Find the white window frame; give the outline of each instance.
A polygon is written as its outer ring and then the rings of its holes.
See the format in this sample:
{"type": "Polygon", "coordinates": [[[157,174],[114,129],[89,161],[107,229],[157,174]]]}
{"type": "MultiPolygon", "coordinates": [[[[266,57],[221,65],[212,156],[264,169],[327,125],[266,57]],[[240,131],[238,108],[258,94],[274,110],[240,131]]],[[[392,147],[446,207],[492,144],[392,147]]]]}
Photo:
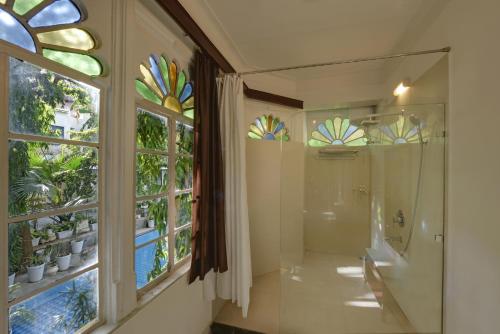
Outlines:
{"type": "Polygon", "coordinates": [[[105,280],[104,261],[106,230],[104,215],[105,201],[104,183],[105,177],[105,150],[106,108],[106,92],[104,83],[95,78],[91,78],[82,73],[49,60],[37,54],[31,53],[0,40],[0,161],[8,162],[9,156],[8,143],[9,139],[28,141],[39,141],[48,143],[73,145],[88,148],[96,149],[98,154],[98,176],[97,197],[95,202],[66,208],[52,209],[25,215],[13,217],[9,217],[8,210],[8,163],[0,163],[0,223],[2,230],[0,234],[0,297],[2,308],[2,314],[0,318],[0,332],[8,333],[9,308],[56,286],[60,285],[93,270],[98,269],[98,298],[96,319],[80,329],[77,333],[89,333],[105,323],[104,312],[107,306],[104,291],[105,280]],[[97,244],[98,248],[97,263],[74,273],[70,274],[59,280],[29,293],[9,302],[7,282],[8,272],[8,233],[4,233],[10,224],[64,213],[81,211],[95,208],[98,212],[99,231],[97,244]],[[76,141],[38,135],[19,134],[9,133],[9,57],[16,58],[91,86],[99,90],[99,140],[95,142],[76,141]]]}
{"type": "MultiPolygon", "coordinates": [[[[137,168],[137,153],[146,153],[158,155],[163,155],[168,157],[168,186],[167,191],[155,195],[141,196],[137,196],[136,185],[136,173],[134,173],[134,218],[133,222],[134,248],[134,258],[133,265],[135,269],[135,251],[138,249],[166,238],[168,242],[168,262],[167,269],[161,274],[143,287],[137,290],[137,298],[140,299],[148,292],[152,289],[157,286],[191,260],[191,253],[179,261],[175,263],[175,236],[179,233],[186,229],[192,228],[192,222],[176,228],[177,211],[176,204],[176,196],[186,193],[192,193],[193,189],[176,190],[176,158],[180,155],[176,153],[176,136],[177,132],[176,127],[177,122],[193,127],[193,120],[181,114],[158,105],[146,100],[137,100],[135,105],[134,160],[134,168],[137,168]],[[168,209],[167,224],[168,228],[167,235],[160,236],[137,247],[135,245],[136,228],[135,219],[135,208],[137,203],[146,200],[154,200],[167,197],[168,209]],[[137,148],[137,114],[140,109],[150,113],[167,119],[168,131],[168,152],[161,152],[154,150],[137,148]]],[[[179,154],[182,156],[188,156],[193,158],[193,154],[179,154]]]]}

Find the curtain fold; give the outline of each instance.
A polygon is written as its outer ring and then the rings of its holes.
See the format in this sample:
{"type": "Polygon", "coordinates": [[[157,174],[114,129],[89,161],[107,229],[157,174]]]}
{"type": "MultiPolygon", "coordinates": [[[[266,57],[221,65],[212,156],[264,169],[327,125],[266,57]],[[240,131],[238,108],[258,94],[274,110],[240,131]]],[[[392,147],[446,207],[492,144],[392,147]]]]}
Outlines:
{"type": "Polygon", "coordinates": [[[192,76],[195,83],[194,88],[195,109],[194,128],[193,177],[193,194],[194,200],[192,214],[192,251],[191,268],[189,278],[189,283],[194,282],[198,277],[201,281],[210,270],[221,273],[227,271],[228,267],[226,248],[225,223],[224,181],[219,111],[218,104],[217,78],[218,68],[211,58],[198,50],[195,55],[192,71],[192,76]]]}
{"type": "Polygon", "coordinates": [[[245,120],[243,89],[243,81],[240,77],[233,75],[225,75],[223,79],[218,79],[219,105],[221,121],[225,187],[225,217],[226,245],[229,271],[221,274],[216,274],[212,271],[207,276],[204,282],[205,299],[212,300],[217,296],[236,302],[242,309],[243,317],[247,316],[250,299],[250,290],[252,283],[249,225],[247,197],[246,168],[246,141],[247,131],[245,120]]]}

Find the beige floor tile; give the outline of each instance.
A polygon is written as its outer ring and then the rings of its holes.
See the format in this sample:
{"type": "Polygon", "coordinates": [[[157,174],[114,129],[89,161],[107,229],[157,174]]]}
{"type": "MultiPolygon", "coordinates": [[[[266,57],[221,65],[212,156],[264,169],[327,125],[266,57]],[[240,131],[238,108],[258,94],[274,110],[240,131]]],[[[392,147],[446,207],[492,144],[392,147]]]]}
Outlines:
{"type": "Polygon", "coordinates": [[[307,252],[304,258],[304,262],[291,268],[256,277],[251,293],[251,302],[247,319],[242,318],[240,309],[228,302],[215,320],[219,322],[271,334],[380,334],[411,333],[411,325],[401,320],[405,318],[393,313],[392,308],[383,309],[378,303],[370,287],[364,280],[362,272],[362,261],[355,257],[307,252]]]}

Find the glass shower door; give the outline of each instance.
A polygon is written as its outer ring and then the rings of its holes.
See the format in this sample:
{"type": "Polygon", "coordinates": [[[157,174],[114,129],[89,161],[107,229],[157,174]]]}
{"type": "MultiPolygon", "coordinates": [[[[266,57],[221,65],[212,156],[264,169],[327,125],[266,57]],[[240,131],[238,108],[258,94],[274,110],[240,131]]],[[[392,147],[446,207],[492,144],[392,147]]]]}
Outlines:
{"type": "MultiPolygon", "coordinates": [[[[375,333],[441,333],[442,303],[444,197],[444,105],[423,105],[385,108],[372,117],[361,116],[349,117],[349,112],[343,112],[342,117],[349,118],[351,127],[345,127],[346,132],[362,129],[365,134],[365,142],[357,145],[329,145],[320,147],[284,145],[282,150],[281,211],[281,270],[280,333],[314,334],[375,333]]],[[[336,111],[331,111],[320,117],[334,120],[338,115],[336,111]]],[[[318,120],[307,117],[308,124],[318,124],[318,120]]],[[[308,142],[311,138],[311,127],[308,131],[308,142]]]]}

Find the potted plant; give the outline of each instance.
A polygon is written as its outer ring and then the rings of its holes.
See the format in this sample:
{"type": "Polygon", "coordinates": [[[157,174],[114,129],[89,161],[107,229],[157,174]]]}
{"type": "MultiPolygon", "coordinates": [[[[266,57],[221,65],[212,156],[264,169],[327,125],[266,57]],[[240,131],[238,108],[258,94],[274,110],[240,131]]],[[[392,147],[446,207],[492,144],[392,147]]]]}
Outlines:
{"type": "Polygon", "coordinates": [[[90,218],[89,220],[90,230],[92,231],[96,231],[98,230],[98,226],[96,218],[90,218]]]}
{"type": "Polygon", "coordinates": [[[29,263],[27,267],[28,276],[28,280],[30,283],[34,283],[39,281],[42,280],[44,274],[45,264],[43,256],[33,255],[30,259],[29,263]]]}
{"type": "Polygon", "coordinates": [[[67,242],[63,244],[61,244],[57,245],[56,254],[56,260],[57,266],[59,271],[64,271],[69,269],[71,261],[71,254],[69,251],[67,242]]]}
{"type": "Polygon", "coordinates": [[[54,231],[54,225],[50,224],[49,224],[45,227],[45,231],[47,238],[47,242],[49,242],[53,241],[57,239],[56,233],[54,231]]]}
{"type": "Polygon", "coordinates": [[[39,245],[42,237],[42,232],[35,229],[34,228],[31,232],[32,240],[32,246],[35,247],[39,245]]]}
{"type": "Polygon", "coordinates": [[[54,230],[55,230],[58,239],[65,239],[71,237],[73,234],[74,224],[68,221],[67,222],[63,222],[55,226],[54,230]]]}
{"type": "Polygon", "coordinates": [[[153,228],[155,227],[155,223],[154,219],[148,219],[147,223],[147,227],[149,228],[153,228]]]}
{"type": "Polygon", "coordinates": [[[76,240],[76,239],[71,241],[71,250],[72,254],[81,254],[83,249],[85,239],[80,240],[76,240]]]}
{"type": "Polygon", "coordinates": [[[80,231],[78,228],[78,223],[75,223],[74,225],[75,239],[71,241],[71,250],[72,254],[81,254],[81,253],[83,249],[84,242],[85,240],[84,239],[80,240],[78,240],[78,238],[80,231]]]}

